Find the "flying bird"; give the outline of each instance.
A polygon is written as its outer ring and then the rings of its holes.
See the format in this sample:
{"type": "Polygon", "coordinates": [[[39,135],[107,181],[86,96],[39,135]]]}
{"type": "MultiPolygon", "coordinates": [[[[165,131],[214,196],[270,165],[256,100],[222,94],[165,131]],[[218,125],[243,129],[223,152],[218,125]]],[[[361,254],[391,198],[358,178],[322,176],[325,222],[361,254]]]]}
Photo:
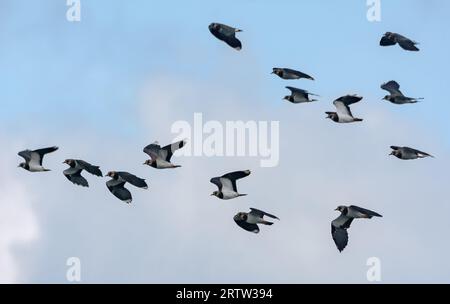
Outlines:
{"type": "Polygon", "coordinates": [[[283,99],[291,102],[296,104],[300,103],[304,103],[318,101],[315,99],[309,99],[309,96],[319,96],[317,95],[309,92],[305,90],[300,89],[288,86],[286,88],[291,91],[291,95],[283,97],[285,98],[283,99]]]}
{"type": "Polygon", "coordinates": [[[390,32],[386,32],[382,38],[380,42],[380,46],[390,46],[394,45],[398,43],[401,48],[408,51],[419,51],[419,48],[417,48],[418,42],[413,41],[399,34],[390,32]]]}
{"type": "Polygon", "coordinates": [[[145,161],[144,164],[150,166],[154,168],[161,169],[173,168],[182,167],[179,165],[173,165],[170,161],[175,151],[185,146],[186,142],[184,139],[183,141],[179,141],[161,148],[161,146],[156,142],[147,146],[143,150],[143,152],[149,155],[151,159],[145,161]]]}
{"type": "Polygon", "coordinates": [[[338,250],[342,252],[348,243],[348,234],[347,230],[351,224],[354,219],[370,219],[373,217],[383,217],[379,214],[370,210],[355,206],[339,206],[334,210],[341,212],[340,216],[331,222],[331,231],[332,237],[335,243],[338,250]]]}
{"type": "Polygon", "coordinates": [[[391,95],[387,95],[382,99],[385,100],[389,101],[392,103],[400,105],[403,104],[407,104],[416,103],[424,99],[422,98],[416,98],[406,97],[400,90],[400,85],[395,81],[389,81],[389,82],[382,84],[381,87],[384,90],[388,91],[391,95]]]}
{"type": "Polygon", "coordinates": [[[273,68],[272,74],[274,74],[278,76],[283,79],[288,80],[306,78],[304,79],[314,80],[314,78],[309,75],[299,71],[287,68],[273,68]]]}
{"type": "Polygon", "coordinates": [[[421,158],[431,157],[435,157],[429,154],[412,148],[406,147],[391,146],[392,151],[390,155],[392,155],[400,159],[405,160],[413,160],[421,158]]]}
{"type": "Polygon", "coordinates": [[[237,50],[241,50],[242,46],[241,41],[237,39],[235,34],[238,32],[242,32],[242,30],[233,27],[218,23],[211,23],[209,26],[209,31],[218,39],[225,42],[226,43],[231,47],[237,50]]]}
{"type": "Polygon", "coordinates": [[[101,171],[98,166],[94,166],[89,163],[82,160],[68,159],[62,163],[69,165],[70,167],[62,172],[68,179],[70,181],[74,184],[79,185],[85,187],[89,187],[87,180],[80,173],[84,170],[92,174],[100,177],[103,175],[101,171]]]}
{"type": "Polygon", "coordinates": [[[18,153],[18,155],[24,158],[25,162],[20,163],[18,167],[20,167],[31,172],[39,172],[50,171],[50,170],[43,167],[43,159],[46,154],[51,153],[59,149],[57,148],[59,147],[48,147],[50,148],[45,148],[32,151],[30,150],[25,150],[18,153]]]}
{"type": "Polygon", "coordinates": [[[110,192],[114,195],[119,199],[129,204],[132,202],[132,196],[129,190],[124,187],[125,183],[129,183],[139,188],[148,189],[148,187],[144,179],[142,179],[134,175],[127,172],[120,172],[112,171],[107,173],[106,177],[107,176],[113,178],[105,183],[110,192]]]}
{"type": "Polygon", "coordinates": [[[216,185],[219,189],[218,191],[214,191],[210,196],[215,196],[223,200],[227,200],[242,196],[246,196],[246,194],[239,194],[237,190],[236,181],[250,175],[251,171],[247,170],[245,171],[238,171],[226,174],[220,177],[215,177],[210,180],[210,182],[216,185]]]}
{"type": "Polygon", "coordinates": [[[338,123],[347,123],[360,122],[364,120],[359,118],[354,118],[349,106],[362,100],[363,97],[356,95],[348,95],[340,97],[333,102],[338,112],[326,112],[328,118],[338,123]]]}
{"type": "Polygon", "coordinates": [[[255,233],[259,233],[259,229],[258,224],[269,225],[273,225],[273,222],[271,222],[264,220],[264,216],[279,220],[279,218],[275,216],[260,210],[254,208],[250,208],[251,211],[247,213],[245,212],[240,212],[236,214],[233,218],[237,225],[238,225],[243,229],[247,231],[255,233]]]}

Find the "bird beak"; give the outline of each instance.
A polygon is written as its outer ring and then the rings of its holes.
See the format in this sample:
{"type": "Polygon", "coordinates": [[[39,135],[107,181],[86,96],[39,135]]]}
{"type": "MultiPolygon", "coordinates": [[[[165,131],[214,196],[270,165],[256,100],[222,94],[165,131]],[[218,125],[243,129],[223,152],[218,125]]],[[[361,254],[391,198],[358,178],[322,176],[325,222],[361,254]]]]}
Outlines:
{"type": "Polygon", "coordinates": [[[210,196],[214,196],[213,192],[211,195],[210,193],[210,196]]]}
{"type": "Polygon", "coordinates": [[[337,207],[334,211],[339,211],[337,207]]]}
{"type": "Polygon", "coordinates": [[[143,165],[146,165],[146,162],[144,162],[143,165]]]}

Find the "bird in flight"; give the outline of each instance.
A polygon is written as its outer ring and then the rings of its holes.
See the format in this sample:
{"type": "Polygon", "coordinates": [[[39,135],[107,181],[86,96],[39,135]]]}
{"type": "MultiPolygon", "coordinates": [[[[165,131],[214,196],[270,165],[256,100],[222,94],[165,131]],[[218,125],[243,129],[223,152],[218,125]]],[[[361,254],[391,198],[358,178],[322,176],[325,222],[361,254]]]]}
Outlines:
{"type": "Polygon", "coordinates": [[[240,40],[236,38],[236,33],[238,32],[242,32],[242,30],[226,25],[218,23],[211,23],[209,26],[209,30],[211,33],[213,35],[218,39],[225,42],[226,43],[231,47],[237,50],[241,50],[242,49],[242,45],[240,40]]]}
{"type": "Polygon", "coordinates": [[[331,231],[332,237],[335,243],[338,250],[342,252],[348,243],[348,234],[347,230],[351,224],[354,219],[370,219],[373,217],[381,217],[383,216],[373,211],[356,206],[339,206],[334,210],[341,212],[339,217],[332,221],[331,226],[331,231]]]}
{"type": "Polygon", "coordinates": [[[383,99],[395,104],[401,105],[402,104],[407,104],[416,103],[424,99],[422,98],[416,98],[406,97],[400,90],[400,85],[395,81],[389,81],[389,82],[382,84],[381,87],[384,90],[388,91],[391,95],[386,95],[383,99]]]}
{"type": "Polygon", "coordinates": [[[33,151],[29,150],[25,150],[18,153],[18,155],[25,159],[25,162],[20,163],[18,167],[20,167],[28,171],[33,172],[41,172],[50,171],[50,170],[43,167],[43,159],[46,154],[51,153],[59,149],[57,148],[59,147],[51,147],[47,148],[39,149],[33,151]]]}
{"type": "Polygon", "coordinates": [[[380,42],[380,46],[390,46],[398,44],[403,49],[409,51],[414,51],[416,52],[420,50],[418,49],[416,45],[420,44],[419,43],[414,41],[399,34],[391,32],[386,32],[383,37],[382,37],[380,42]]]}
{"type": "Polygon", "coordinates": [[[209,181],[217,186],[219,190],[212,193],[211,196],[215,196],[221,199],[226,200],[233,199],[242,196],[246,196],[246,194],[239,194],[237,190],[236,181],[250,175],[250,170],[243,171],[238,171],[226,174],[220,177],[214,177],[209,181]]]}
{"type": "Polygon", "coordinates": [[[350,105],[362,101],[363,97],[356,95],[347,95],[341,97],[337,99],[333,102],[338,112],[326,112],[328,118],[335,122],[340,123],[347,123],[360,122],[364,120],[359,118],[354,118],[354,117],[350,109],[350,105]]]}
{"type": "Polygon", "coordinates": [[[271,222],[264,220],[264,216],[279,220],[279,218],[273,215],[260,210],[254,208],[250,208],[251,211],[247,213],[245,212],[240,212],[235,215],[233,219],[234,219],[235,223],[243,229],[247,231],[255,233],[259,233],[259,229],[258,224],[269,225],[273,225],[273,222],[271,222]]]}
{"type": "Polygon", "coordinates": [[[305,79],[314,80],[314,78],[309,75],[299,71],[287,68],[273,68],[272,74],[274,74],[278,76],[283,79],[288,80],[299,79],[303,78],[305,79]]]}
{"type": "Polygon", "coordinates": [[[74,184],[79,185],[85,187],[89,187],[87,180],[80,173],[84,170],[94,175],[99,176],[104,176],[98,166],[94,166],[89,163],[82,160],[71,159],[67,159],[62,163],[69,165],[69,168],[63,171],[63,173],[67,178],[70,181],[74,184]]]}
{"type": "Polygon", "coordinates": [[[170,161],[175,151],[185,146],[186,142],[184,139],[183,141],[179,141],[161,148],[161,146],[156,142],[147,146],[143,150],[143,152],[149,155],[151,159],[145,161],[144,164],[150,166],[154,168],[161,169],[173,168],[182,167],[179,165],[173,165],[170,161]]]}
{"type": "Polygon", "coordinates": [[[144,179],[142,179],[134,175],[127,172],[123,172],[109,171],[106,176],[111,177],[111,179],[105,183],[110,192],[119,199],[123,201],[128,204],[132,202],[132,196],[129,190],[123,186],[128,182],[136,187],[144,189],[148,189],[148,186],[144,179]]]}
{"type": "Polygon", "coordinates": [[[286,100],[292,103],[298,104],[299,103],[304,103],[318,101],[315,99],[309,99],[309,96],[319,96],[317,95],[309,92],[305,90],[300,89],[288,86],[285,88],[291,91],[291,95],[283,97],[285,101],[286,100]]]}
{"type": "Polygon", "coordinates": [[[391,146],[392,151],[390,155],[392,155],[400,159],[405,160],[413,160],[421,158],[431,157],[435,157],[429,154],[412,148],[406,147],[391,146]]]}

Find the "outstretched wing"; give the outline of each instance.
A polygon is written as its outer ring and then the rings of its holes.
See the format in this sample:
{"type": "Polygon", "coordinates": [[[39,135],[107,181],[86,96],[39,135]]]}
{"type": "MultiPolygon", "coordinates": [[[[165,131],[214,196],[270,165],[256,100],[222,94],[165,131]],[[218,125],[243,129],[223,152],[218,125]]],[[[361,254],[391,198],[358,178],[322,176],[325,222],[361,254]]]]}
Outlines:
{"type": "Polygon", "coordinates": [[[308,94],[313,95],[315,94],[310,94],[308,91],[300,89],[294,87],[286,86],[286,89],[290,90],[292,95],[298,95],[303,97],[307,99],[308,98],[308,94]]]}
{"type": "Polygon", "coordinates": [[[45,155],[46,154],[53,152],[59,149],[55,146],[53,147],[46,148],[40,149],[39,149],[32,151],[32,158],[34,158],[33,155],[35,152],[39,157],[39,163],[42,167],[42,162],[45,155]]]}
{"type": "Polygon", "coordinates": [[[341,252],[344,250],[348,243],[348,234],[347,229],[335,227],[336,226],[331,225],[331,231],[332,237],[338,250],[341,252]]]}
{"type": "Polygon", "coordinates": [[[183,141],[179,141],[166,146],[161,149],[159,153],[160,153],[161,158],[162,158],[167,161],[170,162],[171,158],[172,158],[173,154],[176,150],[180,149],[185,146],[186,142],[184,139],[183,141]]]}
{"type": "Polygon", "coordinates": [[[348,207],[358,212],[366,215],[370,217],[381,217],[383,216],[373,211],[356,206],[352,205],[348,207]]]}
{"type": "Polygon", "coordinates": [[[410,39],[398,34],[395,34],[395,37],[396,41],[400,46],[402,48],[405,50],[412,51],[419,51],[419,48],[416,47],[417,42],[415,42],[410,39]]]}
{"type": "Polygon", "coordinates": [[[145,179],[142,179],[134,175],[127,172],[117,172],[118,176],[123,180],[139,188],[147,189],[148,187],[147,182],[146,184],[145,179]]]}
{"type": "Polygon", "coordinates": [[[111,193],[119,199],[129,204],[130,203],[132,202],[132,196],[129,190],[125,188],[124,187],[125,182],[118,182],[115,180],[108,180],[110,181],[106,182],[107,187],[111,193]]]}
{"type": "Polygon", "coordinates": [[[286,73],[292,74],[297,76],[301,78],[305,78],[308,79],[313,80],[315,79],[311,76],[305,73],[295,70],[287,68],[284,69],[286,73]]]}
{"type": "Polygon", "coordinates": [[[384,90],[388,91],[391,95],[402,96],[403,96],[402,92],[400,90],[400,85],[395,81],[389,81],[389,82],[382,84],[381,87],[384,90]]]}
{"type": "Polygon", "coordinates": [[[104,176],[99,168],[99,166],[94,166],[89,163],[82,160],[76,160],[76,161],[80,168],[81,168],[94,175],[99,176],[104,176]]]}
{"type": "Polygon", "coordinates": [[[143,152],[147,154],[154,160],[155,160],[160,157],[160,152],[161,148],[160,145],[155,142],[155,143],[150,144],[146,146],[143,150],[143,152]]]}
{"type": "Polygon", "coordinates": [[[82,170],[81,169],[69,168],[65,170],[64,169],[63,173],[67,178],[70,181],[74,184],[79,185],[85,187],[89,187],[89,185],[86,179],[82,176],[81,175],[82,170]]]}
{"type": "Polygon", "coordinates": [[[400,150],[402,149],[402,147],[394,146],[389,147],[393,150],[397,150],[395,151],[400,150]]]}
{"type": "Polygon", "coordinates": [[[244,171],[238,171],[229,173],[222,176],[222,182],[224,178],[225,179],[231,180],[230,181],[232,185],[232,189],[236,192],[237,192],[236,180],[241,179],[251,174],[251,172],[250,170],[246,170],[244,171]]]}
{"type": "Polygon", "coordinates": [[[264,216],[267,216],[274,219],[278,219],[279,221],[279,218],[273,215],[257,209],[255,208],[250,208],[251,212],[250,213],[261,218],[264,216]]]}
{"type": "Polygon", "coordinates": [[[407,147],[405,147],[403,148],[406,153],[411,153],[416,154],[420,156],[424,156],[433,157],[433,156],[425,152],[415,149],[407,147]]]}
{"type": "Polygon", "coordinates": [[[18,155],[25,159],[26,162],[29,162],[31,159],[31,153],[33,153],[29,150],[26,150],[19,152],[18,155]]]}
{"type": "Polygon", "coordinates": [[[234,220],[236,224],[242,228],[243,229],[247,231],[252,232],[257,234],[260,231],[258,225],[254,224],[247,223],[246,221],[238,219],[235,218],[234,220]]]}
{"type": "Polygon", "coordinates": [[[342,116],[348,116],[353,117],[352,113],[349,106],[362,100],[362,97],[357,95],[347,95],[339,98],[333,102],[336,108],[338,113],[342,116]]]}

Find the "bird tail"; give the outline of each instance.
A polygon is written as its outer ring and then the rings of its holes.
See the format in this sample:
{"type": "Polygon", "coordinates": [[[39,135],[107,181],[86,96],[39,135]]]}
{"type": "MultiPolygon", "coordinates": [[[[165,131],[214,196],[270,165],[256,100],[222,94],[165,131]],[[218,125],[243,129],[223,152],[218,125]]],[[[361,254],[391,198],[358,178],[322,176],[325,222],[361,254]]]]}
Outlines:
{"type": "Polygon", "coordinates": [[[356,118],[355,117],[355,121],[358,122],[362,122],[363,120],[364,119],[356,118]]]}
{"type": "Polygon", "coordinates": [[[273,225],[273,222],[271,222],[263,220],[264,221],[259,222],[262,224],[271,226],[269,225],[273,225]]]}
{"type": "Polygon", "coordinates": [[[247,196],[247,194],[238,194],[238,197],[245,196],[247,196]]]}

